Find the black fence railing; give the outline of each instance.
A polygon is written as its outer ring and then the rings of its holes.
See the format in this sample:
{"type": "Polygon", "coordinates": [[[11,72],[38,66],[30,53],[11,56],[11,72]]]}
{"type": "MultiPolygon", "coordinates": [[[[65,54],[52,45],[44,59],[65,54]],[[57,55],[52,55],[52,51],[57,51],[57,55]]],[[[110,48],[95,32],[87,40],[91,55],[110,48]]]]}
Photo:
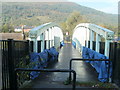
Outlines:
{"type": "Polygon", "coordinates": [[[114,42],[112,43],[110,43],[110,54],[109,54],[111,61],[112,59],[113,65],[113,69],[112,78],[113,82],[119,85],[120,87],[120,43],[114,42]]]}
{"type": "MultiPolygon", "coordinates": [[[[30,62],[30,53],[33,52],[34,44],[33,46],[33,41],[26,40],[28,41],[22,40],[23,41],[17,40],[9,39],[7,40],[0,40],[0,52],[2,52],[2,88],[3,90],[10,89],[11,89],[11,90],[15,88],[16,82],[17,84],[17,86],[20,87],[25,83],[23,82],[30,80],[30,72],[22,71],[17,73],[17,80],[15,77],[16,73],[15,75],[15,68],[30,68],[35,64],[30,62]]],[[[38,52],[41,52],[41,45],[42,41],[38,41],[38,52]]],[[[47,45],[47,41],[45,41],[45,49],[47,48],[46,43],[47,45]]],[[[51,41],[52,44],[54,42],[52,41],[51,41]]],[[[49,43],[50,44],[50,40],[49,43]]]]}
{"type": "Polygon", "coordinates": [[[29,44],[30,44],[29,48],[32,53],[33,51],[33,41],[30,41],[29,44]]]}
{"type": "Polygon", "coordinates": [[[2,58],[2,88],[9,88],[10,86],[9,84],[10,80],[9,82],[10,77],[9,79],[9,75],[8,71],[9,73],[8,59],[8,53],[9,55],[8,50],[8,40],[1,40],[0,43],[0,50],[2,58]]]}
{"type": "Polygon", "coordinates": [[[30,62],[26,60],[24,60],[25,57],[29,57],[30,50],[29,52],[30,48],[29,50],[29,41],[17,41],[13,40],[13,45],[14,49],[13,47],[14,55],[14,59],[15,59],[14,63],[16,66],[17,67],[19,66],[17,64],[21,62],[22,61],[26,61],[23,63],[27,63],[26,64],[30,62]]]}
{"type": "MultiPolygon", "coordinates": [[[[76,88],[76,72],[75,71],[71,69],[72,70],[66,69],[34,69],[20,68],[16,68],[15,71],[15,78],[17,81],[17,74],[19,71],[23,72],[23,71],[27,72],[25,71],[30,72],[30,71],[43,72],[64,72],[73,73],[73,77],[72,90],[75,90],[76,88]]],[[[16,80],[15,82],[16,82],[13,88],[13,89],[17,90],[18,89],[18,85],[16,80]]]]}
{"type": "MultiPolygon", "coordinates": [[[[20,41],[9,39],[7,40],[1,40],[0,43],[0,50],[2,53],[2,88],[3,90],[8,88],[12,88],[15,86],[13,86],[15,82],[13,81],[15,81],[14,78],[15,72],[14,74],[14,69],[17,68],[21,67],[23,68],[27,67],[27,66],[29,63],[29,53],[33,51],[33,49],[31,45],[32,42],[26,41],[20,41]]],[[[27,79],[29,79],[29,76],[25,75],[27,74],[23,72],[23,73],[17,75],[25,78],[24,79],[20,79],[19,77],[18,81],[20,85],[27,79]]]]}

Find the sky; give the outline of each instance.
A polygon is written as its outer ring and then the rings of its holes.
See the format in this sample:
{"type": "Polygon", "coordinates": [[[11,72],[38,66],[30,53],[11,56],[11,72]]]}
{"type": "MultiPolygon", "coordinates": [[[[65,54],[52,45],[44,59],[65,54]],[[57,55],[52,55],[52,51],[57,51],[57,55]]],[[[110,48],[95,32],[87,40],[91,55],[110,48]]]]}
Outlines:
{"type": "Polygon", "coordinates": [[[99,10],[107,13],[118,14],[118,3],[120,0],[67,0],[70,1],[75,2],[81,5],[88,7],[93,8],[97,10],[99,10]]]}
{"type": "Polygon", "coordinates": [[[118,14],[118,3],[120,0],[0,0],[0,1],[5,2],[64,2],[69,1],[74,2],[81,5],[95,9],[101,11],[112,14],[118,14]]]}

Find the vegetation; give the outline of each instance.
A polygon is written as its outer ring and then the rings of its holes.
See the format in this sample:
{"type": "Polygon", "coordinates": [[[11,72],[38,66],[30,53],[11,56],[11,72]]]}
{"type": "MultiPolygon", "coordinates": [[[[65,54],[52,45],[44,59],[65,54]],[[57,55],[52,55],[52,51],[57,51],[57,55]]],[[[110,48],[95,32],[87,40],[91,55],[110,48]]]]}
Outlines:
{"type": "Polygon", "coordinates": [[[12,25],[8,24],[4,24],[2,27],[2,31],[0,31],[6,33],[7,32],[11,33],[14,32],[14,27],[12,25]]]}
{"type": "Polygon", "coordinates": [[[73,30],[77,24],[78,26],[79,23],[83,23],[87,22],[86,18],[84,16],[83,18],[83,14],[82,16],[79,12],[75,11],[71,13],[68,17],[66,21],[61,23],[60,26],[63,28],[64,32],[69,32],[70,36],[71,34],[72,36],[73,30]]]}
{"type": "MultiPolygon", "coordinates": [[[[42,3],[44,2],[36,3],[32,3],[34,2],[29,3],[27,2],[21,3],[17,3],[11,2],[13,3],[8,3],[4,2],[3,4],[2,2],[2,11],[3,25],[6,25],[8,23],[12,25],[12,26],[27,25],[36,26],[40,25],[44,23],[51,22],[55,22],[59,24],[60,24],[63,29],[63,31],[70,31],[70,33],[72,33],[72,29],[74,28],[76,24],[83,22],[87,22],[85,21],[92,23],[103,26],[114,31],[117,31],[118,27],[117,22],[118,21],[117,19],[118,15],[114,14],[109,14],[99,11],[86,7],[79,5],[75,3],[61,2],[61,3],[56,2],[42,3]],[[68,26],[71,25],[73,26],[68,26]]],[[[4,32],[6,32],[6,30],[1,31],[4,32]]]]}

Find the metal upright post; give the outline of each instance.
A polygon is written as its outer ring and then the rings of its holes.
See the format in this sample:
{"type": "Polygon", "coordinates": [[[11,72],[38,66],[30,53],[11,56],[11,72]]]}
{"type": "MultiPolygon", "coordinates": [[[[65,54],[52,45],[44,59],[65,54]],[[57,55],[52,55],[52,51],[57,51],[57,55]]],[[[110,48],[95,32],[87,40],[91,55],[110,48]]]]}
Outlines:
{"type": "Polygon", "coordinates": [[[28,56],[30,53],[30,42],[31,41],[27,40],[27,44],[28,56]]]}
{"type": "Polygon", "coordinates": [[[105,43],[105,54],[104,52],[105,56],[109,57],[109,49],[111,40],[106,40],[105,43]]]}
{"type": "Polygon", "coordinates": [[[94,40],[94,33],[91,29],[90,31],[90,49],[93,49],[93,45],[92,41],[94,40]]]}
{"type": "Polygon", "coordinates": [[[10,89],[12,90],[16,89],[16,84],[17,80],[15,78],[15,73],[14,68],[15,70],[14,61],[14,53],[13,55],[14,51],[14,43],[13,39],[8,39],[8,60],[9,74],[9,81],[10,89]]]}
{"type": "MultiPolygon", "coordinates": [[[[110,82],[113,82],[114,77],[115,73],[114,75],[115,71],[114,72],[115,68],[116,58],[116,54],[117,42],[113,42],[112,46],[112,50],[114,51],[111,52],[110,50],[109,55],[111,55],[112,54],[112,56],[110,57],[112,61],[112,78],[111,76],[112,81],[110,82]],[[110,53],[111,53],[111,54],[110,54],[110,53]]],[[[111,48],[111,47],[110,46],[110,48],[111,48]]]]}
{"type": "Polygon", "coordinates": [[[96,52],[99,52],[100,44],[99,46],[100,42],[99,44],[100,39],[100,35],[99,37],[98,33],[96,33],[96,50],[95,48],[96,52]]]}

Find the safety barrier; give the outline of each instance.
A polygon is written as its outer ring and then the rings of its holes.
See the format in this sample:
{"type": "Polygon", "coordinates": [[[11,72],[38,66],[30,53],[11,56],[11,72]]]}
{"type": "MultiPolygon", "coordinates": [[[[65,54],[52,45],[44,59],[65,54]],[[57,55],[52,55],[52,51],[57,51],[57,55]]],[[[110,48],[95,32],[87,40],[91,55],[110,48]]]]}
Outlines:
{"type": "Polygon", "coordinates": [[[30,71],[43,72],[66,72],[73,73],[73,79],[72,90],[75,90],[76,88],[76,72],[75,71],[70,69],[71,70],[67,69],[34,69],[20,68],[16,68],[15,71],[15,80],[16,84],[15,82],[14,87],[13,89],[17,90],[18,89],[17,84],[17,72],[20,71],[30,71]]]}
{"type": "MultiPolygon", "coordinates": [[[[107,78],[107,82],[109,82],[109,78],[110,68],[110,59],[86,59],[76,58],[72,58],[69,63],[69,67],[70,71],[72,68],[72,61],[108,61],[108,71],[107,78]]],[[[71,83],[71,72],[69,74],[69,80],[71,83]]]]}

